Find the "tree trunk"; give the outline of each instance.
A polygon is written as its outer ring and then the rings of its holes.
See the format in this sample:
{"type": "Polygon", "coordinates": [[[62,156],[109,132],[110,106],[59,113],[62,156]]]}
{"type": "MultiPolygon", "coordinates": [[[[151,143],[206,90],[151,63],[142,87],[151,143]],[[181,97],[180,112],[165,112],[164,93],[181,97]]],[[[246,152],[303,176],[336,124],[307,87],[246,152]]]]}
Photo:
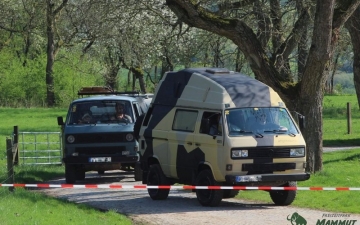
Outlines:
{"type": "MultiPolygon", "coordinates": [[[[144,75],[145,75],[144,71],[139,68],[131,67],[131,70],[134,75],[134,82],[137,79],[139,79],[140,90],[142,93],[146,93],[146,88],[144,79],[144,75]]],[[[135,90],[135,86],[133,86],[133,90],[135,90]]]]}
{"type": "Polygon", "coordinates": [[[350,34],[352,44],[353,48],[354,58],[353,64],[354,82],[359,108],[360,108],[360,43],[360,31],[359,33],[360,27],[360,6],[349,19],[345,25],[350,34]]]}
{"type": "Polygon", "coordinates": [[[48,1],[47,8],[47,56],[46,73],[47,101],[47,105],[52,108],[55,104],[54,83],[53,70],[53,66],[55,58],[54,54],[55,50],[55,45],[54,36],[55,32],[54,21],[55,19],[53,13],[53,6],[50,1],[48,1]]]}
{"type": "Polygon", "coordinates": [[[107,86],[111,87],[112,90],[117,90],[118,88],[118,73],[120,69],[120,68],[119,64],[115,64],[117,65],[114,65],[110,68],[108,73],[105,77],[105,81],[107,86]]]}
{"type": "Polygon", "coordinates": [[[307,171],[322,171],[323,135],[322,108],[325,84],[330,72],[331,66],[331,61],[334,51],[336,43],[338,39],[339,27],[334,27],[333,21],[335,0],[318,0],[316,9],[312,42],[302,81],[300,99],[302,107],[307,118],[308,124],[312,127],[308,127],[304,133],[305,138],[307,142],[307,171]]]}
{"type": "Polygon", "coordinates": [[[49,107],[53,107],[55,104],[54,78],[53,71],[53,67],[57,50],[57,46],[55,44],[55,34],[56,30],[55,29],[56,17],[59,12],[64,8],[68,1],[69,0],[63,0],[61,5],[57,8],[54,11],[54,5],[51,0],[47,0],[46,22],[47,28],[46,33],[47,31],[47,57],[46,72],[47,104],[49,107]]]}
{"type": "Polygon", "coordinates": [[[132,74],[131,70],[128,70],[127,79],[127,86],[129,86],[131,81],[131,74],[132,74]]]}
{"type": "Polygon", "coordinates": [[[334,82],[334,77],[336,73],[338,65],[338,60],[340,56],[340,53],[338,53],[335,58],[335,60],[332,67],[333,68],[332,71],[329,87],[329,91],[332,95],[333,94],[334,82]]]}

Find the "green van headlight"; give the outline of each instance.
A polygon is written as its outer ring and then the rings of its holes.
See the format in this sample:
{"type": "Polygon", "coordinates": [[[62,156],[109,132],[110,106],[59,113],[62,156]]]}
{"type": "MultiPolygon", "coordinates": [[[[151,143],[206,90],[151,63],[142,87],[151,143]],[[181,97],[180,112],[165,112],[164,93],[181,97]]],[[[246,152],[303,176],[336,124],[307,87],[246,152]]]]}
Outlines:
{"type": "Polygon", "coordinates": [[[74,143],[75,141],[75,137],[73,135],[69,135],[67,138],[68,143],[74,143]]]}
{"type": "Polygon", "coordinates": [[[133,134],[129,133],[126,135],[126,140],[129,141],[133,141],[134,139],[134,138],[133,134]]]}

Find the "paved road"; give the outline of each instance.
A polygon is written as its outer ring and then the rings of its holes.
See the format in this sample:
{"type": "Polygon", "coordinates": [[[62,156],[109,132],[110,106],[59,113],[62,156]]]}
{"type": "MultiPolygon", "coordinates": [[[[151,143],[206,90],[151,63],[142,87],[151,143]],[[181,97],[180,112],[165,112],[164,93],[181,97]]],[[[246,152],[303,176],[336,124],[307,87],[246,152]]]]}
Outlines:
{"type": "MultiPolygon", "coordinates": [[[[134,224],[151,224],[188,225],[199,224],[216,225],[221,224],[225,225],[232,224],[252,225],[265,224],[282,224],[287,225],[291,224],[286,218],[296,212],[307,220],[307,224],[317,224],[318,221],[326,220],[356,220],[360,222],[360,215],[354,214],[348,214],[339,216],[336,214],[319,210],[314,210],[289,206],[285,207],[281,207],[270,204],[259,203],[236,199],[224,199],[218,207],[204,207],[199,204],[194,193],[190,191],[180,190],[171,190],[168,199],[161,201],[153,201],[148,195],[147,190],[143,189],[108,189],[62,188],[40,189],[48,195],[78,203],[83,203],[104,210],[115,210],[120,213],[126,215],[134,221],[134,224]],[[338,217],[324,217],[324,215],[336,216],[338,217]]],[[[96,173],[90,174],[90,178],[79,184],[110,184],[133,185],[140,184],[140,182],[134,182],[133,174],[120,171],[119,172],[107,173],[101,176],[96,173]]],[[[49,181],[53,184],[61,184],[65,182],[64,179],[49,181]]]]}

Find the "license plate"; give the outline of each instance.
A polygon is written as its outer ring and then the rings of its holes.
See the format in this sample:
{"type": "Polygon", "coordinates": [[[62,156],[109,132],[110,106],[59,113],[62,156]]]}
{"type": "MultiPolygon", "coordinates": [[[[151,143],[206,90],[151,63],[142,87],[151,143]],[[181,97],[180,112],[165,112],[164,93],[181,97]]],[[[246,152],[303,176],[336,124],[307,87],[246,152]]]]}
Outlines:
{"type": "Polygon", "coordinates": [[[111,162],[111,157],[91,157],[93,158],[89,158],[89,162],[111,162]]]}

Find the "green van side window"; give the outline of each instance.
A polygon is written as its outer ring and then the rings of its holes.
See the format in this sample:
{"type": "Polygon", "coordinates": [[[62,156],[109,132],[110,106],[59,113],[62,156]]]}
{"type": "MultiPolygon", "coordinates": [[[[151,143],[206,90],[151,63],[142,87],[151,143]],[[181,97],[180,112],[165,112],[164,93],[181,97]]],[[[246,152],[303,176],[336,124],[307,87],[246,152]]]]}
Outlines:
{"type": "Polygon", "coordinates": [[[174,119],[172,129],[174,130],[190,132],[193,132],[195,128],[198,113],[197,111],[181,110],[177,110],[174,119]]]}

